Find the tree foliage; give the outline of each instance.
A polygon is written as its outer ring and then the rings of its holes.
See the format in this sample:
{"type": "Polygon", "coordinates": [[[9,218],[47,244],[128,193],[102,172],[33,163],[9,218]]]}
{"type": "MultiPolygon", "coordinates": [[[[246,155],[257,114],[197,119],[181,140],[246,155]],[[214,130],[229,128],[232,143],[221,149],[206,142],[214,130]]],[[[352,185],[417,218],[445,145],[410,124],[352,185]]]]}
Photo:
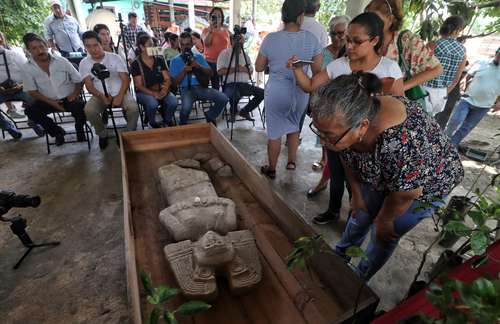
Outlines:
{"type": "Polygon", "coordinates": [[[48,0],[0,0],[0,29],[6,36],[7,40],[11,43],[19,43],[25,33],[30,32],[43,33],[43,22],[50,13],[50,6],[48,0]]]}

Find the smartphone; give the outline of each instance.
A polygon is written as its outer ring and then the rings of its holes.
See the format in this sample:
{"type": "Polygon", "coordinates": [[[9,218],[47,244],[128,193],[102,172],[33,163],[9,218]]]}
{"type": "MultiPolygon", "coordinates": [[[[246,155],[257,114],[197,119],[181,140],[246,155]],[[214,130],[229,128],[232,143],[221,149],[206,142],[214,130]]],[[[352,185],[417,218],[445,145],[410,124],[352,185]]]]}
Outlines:
{"type": "Polygon", "coordinates": [[[314,64],[314,62],[309,60],[297,60],[293,62],[292,61],[292,65],[296,66],[301,65],[310,65],[314,64]]]}

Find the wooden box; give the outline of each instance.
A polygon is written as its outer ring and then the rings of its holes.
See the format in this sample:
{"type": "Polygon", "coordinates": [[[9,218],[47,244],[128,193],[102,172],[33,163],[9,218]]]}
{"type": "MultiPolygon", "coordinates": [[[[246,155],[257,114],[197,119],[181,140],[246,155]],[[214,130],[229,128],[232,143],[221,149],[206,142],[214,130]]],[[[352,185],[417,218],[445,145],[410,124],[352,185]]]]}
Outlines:
{"type": "MultiPolygon", "coordinates": [[[[178,286],[163,253],[164,246],[171,242],[167,232],[160,223],[158,217],[159,213],[166,205],[161,194],[157,172],[159,167],[176,160],[189,158],[198,152],[210,152],[217,155],[234,169],[235,177],[216,179],[210,174],[218,195],[233,199],[236,205],[239,229],[251,229],[255,237],[263,268],[262,280],[254,290],[242,296],[232,296],[223,285],[210,310],[192,317],[179,318],[180,323],[212,323],[216,324],[263,323],[299,324],[344,323],[352,321],[355,304],[362,282],[352,270],[339,258],[331,253],[319,252],[311,259],[312,271],[288,271],[285,258],[291,249],[293,241],[302,236],[314,235],[312,228],[304,222],[297,212],[289,207],[284,199],[272,189],[268,179],[261,175],[216,128],[208,124],[197,124],[188,126],[124,133],[121,137],[121,149],[124,200],[124,220],[128,294],[133,323],[142,323],[149,315],[151,309],[146,300],[144,291],[140,284],[138,274],[141,269],[150,273],[154,284],[165,283],[172,287],[178,286]]],[[[365,285],[358,299],[356,323],[367,323],[378,305],[378,297],[365,285]]],[[[169,305],[173,310],[184,301],[180,296],[174,298],[169,305]]]]}

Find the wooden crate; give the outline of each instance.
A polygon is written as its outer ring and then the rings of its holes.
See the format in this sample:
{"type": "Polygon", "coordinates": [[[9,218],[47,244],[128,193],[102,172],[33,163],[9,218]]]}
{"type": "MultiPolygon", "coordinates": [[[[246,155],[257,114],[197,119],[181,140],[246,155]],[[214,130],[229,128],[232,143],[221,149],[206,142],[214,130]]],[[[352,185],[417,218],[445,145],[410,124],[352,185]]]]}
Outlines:
{"type": "MultiPolygon", "coordinates": [[[[254,234],[260,254],[263,268],[263,279],[255,289],[243,296],[231,296],[224,286],[219,291],[218,297],[209,311],[187,318],[180,318],[180,323],[215,323],[219,324],[260,323],[309,324],[332,323],[347,323],[352,321],[355,301],[362,283],[355,273],[339,258],[331,253],[322,252],[315,255],[311,262],[313,271],[309,273],[296,270],[292,272],[287,271],[285,257],[292,247],[293,241],[302,236],[315,234],[311,227],[305,223],[298,213],[287,205],[284,199],[272,189],[268,179],[261,175],[216,128],[208,124],[197,124],[179,127],[124,133],[121,137],[121,148],[124,201],[124,220],[128,294],[133,324],[142,323],[151,310],[139,281],[138,274],[141,269],[150,273],[155,284],[165,283],[173,287],[178,286],[163,253],[163,247],[171,241],[158,219],[159,212],[166,206],[161,193],[157,173],[158,167],[180,159],[190,158],[198,152],[210,152],[217,155],[233,168],[236,177],[212,179],[218,195],[233,199],[236,205],[239,229],[250,229],[254,234]]],[[[364,287],[359,298],[357,320],[358,324],[367,322],[375,310],[379,300],[371,289],[364,287]]],[[[185,300],[177,296],[168,306],[175,308],[185,300]]]]}

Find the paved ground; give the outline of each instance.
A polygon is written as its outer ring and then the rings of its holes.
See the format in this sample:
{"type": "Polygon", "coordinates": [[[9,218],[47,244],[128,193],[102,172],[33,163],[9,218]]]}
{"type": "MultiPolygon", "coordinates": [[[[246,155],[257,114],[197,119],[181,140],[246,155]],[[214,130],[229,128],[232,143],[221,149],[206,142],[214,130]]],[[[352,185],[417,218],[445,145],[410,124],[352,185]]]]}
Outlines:
{"type": "MultiPolygon", "coordinates": [[[[68,144],[54,149],[51,155],[46,155],[44,139],[35,138],[31,131],[24,131],[25,139],[19,142],[9,139],[0,142],[0,189],[7,189],[22,193],[39,194],[42,198],[42,205],[38,208],[17,209],[29,222],[29,232],[34,241],[59,240],[63,243],[58,247],[32,253],[19,270],[10,270],[23,250],[18,239],[11,234],[7,224],[0,225],[0,316],[2,323],[124,323],[128,322],[122,219],[122,190],[121,186],[119,152],[113,142],[105,152],[100,152],[94,139],[92,151],[88,152],[85,144],[68,144]]],[[[403,297],[414,274],[422,252],[436,234],[430,221],[424,221],[404,238],[390,261],[371,281],[370,285],[381,297],[381,308],[391,307],[403,297]]],[[[307,129],[298,156],[297,171],[293,172],[284,170],[285,160],[280,160],[277,179],[273,182],[275,187],[307,221],[327,207],[328,191],[323,192],[314,200],[306,200],[305,191],[316,182],[320,175],[311,171],[310,164],[320,157],[320,149],[316,147],[314,135],[307,129]]],[[[255,166],[259,166],[266,161],[265,132],[260,125],[253,129],[246,121],[238,124],[233,143],[255,166]]],[[[475,143],[491,151],[492,142],[491,137],[493,127],[498,124],[498,117],[489,116],[480,125],[479,131],[472,133],[473,138],[486,143],[475,143]]],[[[345,210],[338,224],[315,227],[331,244],[338,239],[345,223],[345,210]]],[[[463,193],[483,165],[470,161],[464,161],[467,177],[457,191],[463,193]]],[[[431,262],[436,260],[440,251],[436,248],[430,258],[431,262]]],[[[490,174],[499,171],[488,167],[485,173],[490,174]]],[[[489,180],[485,178],[478,185],[485,184],[489,180]]],[[[220,128],[227,134],[224,124],[220,128]]]]}

